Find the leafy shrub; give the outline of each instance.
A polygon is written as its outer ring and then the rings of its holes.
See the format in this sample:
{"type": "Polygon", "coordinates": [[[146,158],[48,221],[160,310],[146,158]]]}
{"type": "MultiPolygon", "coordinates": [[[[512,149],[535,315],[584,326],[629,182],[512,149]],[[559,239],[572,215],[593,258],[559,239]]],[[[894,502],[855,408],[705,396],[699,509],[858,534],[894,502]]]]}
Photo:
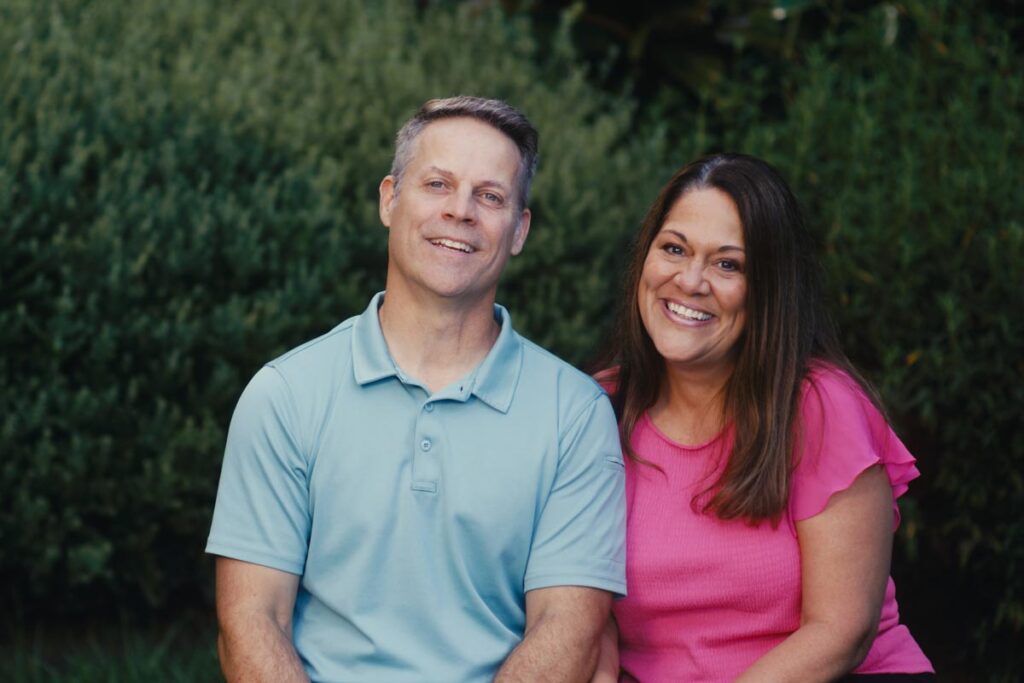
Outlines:
{"type": "Polygon", "coordinates": [[[11,512],[0,519],[0,571],[10,603],[73,609],[94,608],[111,598],[157,606],[200,592],[209,574],[203,551],[226,426],[239,391],[261,363],[361,310],[384,278],[386,234],[377,217],[376,187],[389,168],[394,132],[427,97],[469,92],[505,98],[526,110],[541,130],[545,163],[535,185],[534,226],[526,256],[514,267],[503,294],[520,324],[544,342],[580,359],[592,343],[617,273],[618,245],[609,237],[634,220],[657,184],[644,148],[630,143],[631,104],[595,92],[563,43],[542,66],[534,65],[535,46],[522,22],[507,22],[496,12],[415,11],[408,3],[246,1],[232,4],[178,1],[37,3],[26,0],[0,8],[0,243],[0,437],[4,445],[0,492],[11,512]]]}
{"type": "MultiPolygon", "coordinates": [[[[917,457],[924,475],[904,507],[896,585],[920,617],[920,632],[940,661],[952,658],[942,641],[974,640],[972,670],[990,670],[995,678],[1014,676],[1024,665],[1019,644],[1024,627],[1024,447],[1020,426],[1024,399],[1024,132],[1024,62],[1010,30],[970,3],[911,3],[898,14],[893,6],[878,8],[846,32],[832,34],[806,50],[783,84],[787,110],[780,121],[754,122],[758,101],[775,96],[753,72],[731,80],[710,96],[719,114],[708,144],[743,149],[768,158],[785,170],[821,235],[837,318],[851,356],[879,386],[899,430],[917,457]]],[[[963,647],[954,654],[962,659],[971,651],[963,647]]]]}
{"type": "Polygon", "coordinates": [[[115,599],[121,604],[172,605],[208,590],[208,563],[202,556],[227,422],[240,389],[261,363],[360,310],[384,281],[385,234],[376,216],[376,185],[389,167],[393,131],[425,98],[465,92],[505,98],[525,110],[541,130],[543,158],[533,197],[534,225],[525,253],[513,261],[500,295],[524,333],[578,363],[594,349],[617,297],[622,256],[647,204],[673,169],[705,150],[734,149],[761,155],[782,168],[804,201],[824,246],[837,319],[852,357],[878,385],[925,475],[905,500],[896,567],[903,605],[922,618],[910,625],[938,659],[981,655],[972,666],[1006,679],[1024,664],[1016,647],[1024,621],[1024,446],[1018,425],[1024,404],[1024,247],[1021,101],[1024,69],[1011,26],[1000,26],[970,4],[909,2],[884,6],[801,51],[779,87],[754,63],[737,59],[737,71],[706,90],[704,109],[674,109],[667,99],[654,123],[639,124],[630,100],[592,89],[563,32],[540,52],[525,22],[484,9],[485,2],[416,11],[410,2],[142,0],[9,1],[0,6],[0,438],[5,447],[0,470],[0,567],[5,609],[89,610],[115,599]],[[961,646],[966,627],[976,646],[961,646]]]}

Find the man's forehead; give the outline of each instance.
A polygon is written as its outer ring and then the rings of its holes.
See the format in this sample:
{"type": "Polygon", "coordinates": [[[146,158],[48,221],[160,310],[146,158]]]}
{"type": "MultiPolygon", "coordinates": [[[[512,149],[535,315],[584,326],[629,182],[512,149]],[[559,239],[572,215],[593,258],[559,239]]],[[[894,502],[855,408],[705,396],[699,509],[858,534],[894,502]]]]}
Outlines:
{"type": "Polygon", "coordinates": [[[468,117],[452,117],[429,122],[417,139],[411,161],[423,167],[433,166],[455,172],[454,166],[469,162],[475,162],[499,166],[510,165],[513,172],[517,171],[521,155],[514,141],[503,132],[486,122],[468,117]]]}
{"type": "Polygon", "coordinates": [[[501,138],[514,146],[512,139],[503,131],[488,121],[475,117],[467,115],[462,115],[458,116],[448,116],[435,119],[427,122],[423,129],[423,133],[429,131],[471,129],[478,129],[482,131],[487,131],[501,138]]]}

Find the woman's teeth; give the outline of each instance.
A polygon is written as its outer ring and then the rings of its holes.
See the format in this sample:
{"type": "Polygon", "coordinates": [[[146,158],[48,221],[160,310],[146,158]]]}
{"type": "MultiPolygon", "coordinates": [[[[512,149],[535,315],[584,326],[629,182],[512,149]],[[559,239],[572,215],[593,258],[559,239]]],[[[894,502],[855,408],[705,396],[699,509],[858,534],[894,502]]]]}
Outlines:
{"type": "Polygon", "coordinates": [[[697,321],[705,321],[714,317],[710,314],[691,309],[683,305],[671,302],[667,302],[667,308],[675,314],[685,318],[697,321]]]}

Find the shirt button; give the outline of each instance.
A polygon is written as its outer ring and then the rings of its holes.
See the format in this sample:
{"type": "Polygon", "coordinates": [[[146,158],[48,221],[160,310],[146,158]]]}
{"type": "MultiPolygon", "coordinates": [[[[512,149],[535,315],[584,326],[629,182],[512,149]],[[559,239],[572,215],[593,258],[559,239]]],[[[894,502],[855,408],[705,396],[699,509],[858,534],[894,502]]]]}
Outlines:
{"type": "Polygon", "coordinates": [[[434,408],[434,404],[432,403],[427,403],[424,408],[426,412],[433,412],[434,408]]]}
{"type": "Polygon", "coordinates": [[[432,443],[430,439],[423,439],[420,444],[421,449],[424,451],[428,451],[432,448],[432,443]]]}

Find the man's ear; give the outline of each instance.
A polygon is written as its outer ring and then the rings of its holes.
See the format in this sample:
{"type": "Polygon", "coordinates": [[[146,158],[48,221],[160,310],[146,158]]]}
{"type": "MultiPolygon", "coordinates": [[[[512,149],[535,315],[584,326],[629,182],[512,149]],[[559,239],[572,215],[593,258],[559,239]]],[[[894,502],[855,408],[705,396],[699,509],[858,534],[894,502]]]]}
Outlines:
{"type": "Polygon", "coordinates": [[[386,227],[390,228],[391,218],[391,214],[395,197],[396,184],[395,177],[388,175],[384,177],[379,186],[379,214],[382,224],[386,227]]]}
{"type": "Polygon", "coordinates": [[[522,250],[529,232],[531,217],[531,213],[528,208],[524,208],[521,213],[518,224],[515,229],[511,251],[511,255],[518,255],[522,250]]]}

